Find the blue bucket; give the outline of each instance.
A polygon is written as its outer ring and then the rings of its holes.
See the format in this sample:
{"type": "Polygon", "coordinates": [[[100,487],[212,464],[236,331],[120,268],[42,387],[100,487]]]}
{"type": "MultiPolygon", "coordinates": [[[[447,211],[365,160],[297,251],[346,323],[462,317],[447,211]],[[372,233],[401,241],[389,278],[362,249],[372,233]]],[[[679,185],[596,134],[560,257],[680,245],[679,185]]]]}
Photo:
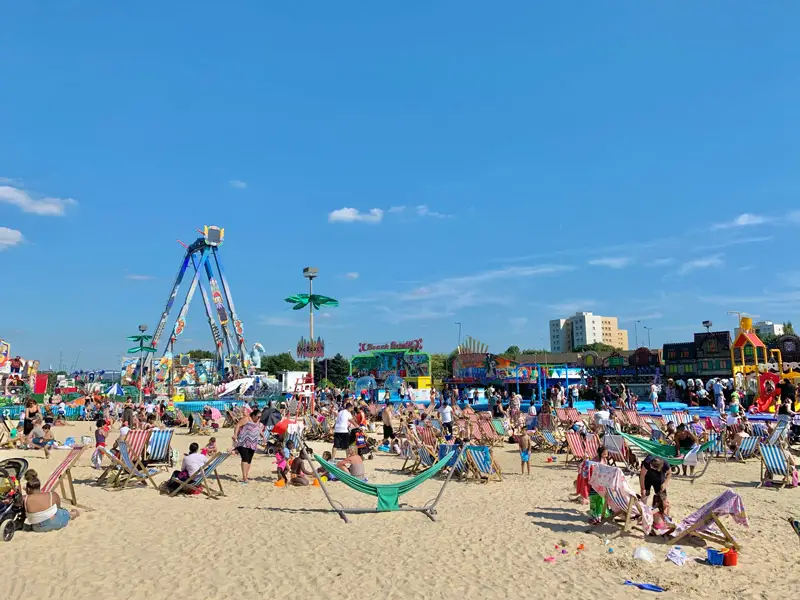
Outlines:
{"type": "Polygon", "coordinates": [[[710,565],[715,566],[723,566],[724,562],[724,553],[708,547],[707,552],[707,561],[710,565]]]}

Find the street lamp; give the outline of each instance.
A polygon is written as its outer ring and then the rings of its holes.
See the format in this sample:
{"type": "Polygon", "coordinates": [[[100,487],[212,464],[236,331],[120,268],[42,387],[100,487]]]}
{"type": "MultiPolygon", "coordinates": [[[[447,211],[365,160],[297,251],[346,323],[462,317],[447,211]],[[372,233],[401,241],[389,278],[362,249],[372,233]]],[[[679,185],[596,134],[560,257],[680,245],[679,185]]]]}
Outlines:
{"type": "Polygon", "coordinates": [[[647,330],[648,342],[648,349],[651,348],[651,342],[650,333],[652,329],[652,327],[648,326],[643,326],[644,329],[647,330]]]}
{"type": "Polygon", "coordinates": [[[639,320],[635,320],[635,345],[638,350],[638,323],[642,322],[639,320]]]}
{"type": "Polygon", "coordinates": [[[462,324],[461,322],[455,322],[455,323],[458,327],[458,346],[456,347],[460,347],[461,342],[462,324]]]}
{"type": "MultiPolygon", "coordinates": [[[[318,269],[313,267],[305,267],[303,270],[303,276],[309,280],[309,297],[313,297],[313,279],[318,276],[318,269]]],[[[315,396],[314,391],[314,357],[312,356],[310,360],[311,397],[310,398],[310,409],[312,416],[314,413],[314,402],[315,396]]],[[[313,313],[314,307],[313,302],[309,302],[309,315],[310,339],[313,343],[314,337],[314,326],[313,313]]]]}

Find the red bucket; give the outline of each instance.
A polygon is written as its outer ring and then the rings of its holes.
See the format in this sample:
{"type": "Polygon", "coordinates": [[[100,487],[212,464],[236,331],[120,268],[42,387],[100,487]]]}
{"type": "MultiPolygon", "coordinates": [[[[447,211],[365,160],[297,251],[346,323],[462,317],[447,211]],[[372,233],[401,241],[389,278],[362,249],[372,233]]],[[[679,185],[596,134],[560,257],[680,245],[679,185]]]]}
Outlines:
{"type": "Polygon", "coordinates": [[[725,552],[723,565],[727,567],[736,566],[738,565],[738,553],[735,549],[730,549],[726,552],[725,552]]]}

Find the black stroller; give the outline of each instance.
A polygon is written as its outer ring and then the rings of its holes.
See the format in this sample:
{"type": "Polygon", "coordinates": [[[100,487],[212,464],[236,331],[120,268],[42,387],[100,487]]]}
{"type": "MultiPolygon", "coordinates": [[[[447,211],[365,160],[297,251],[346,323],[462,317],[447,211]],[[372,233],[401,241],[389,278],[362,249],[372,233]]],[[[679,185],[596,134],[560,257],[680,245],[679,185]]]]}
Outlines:
{"type": "Polygon", "coordinates": [[[24,526],[25,514],[21,485],[21,481],[28,468],[28,461],[19,457],[0,461],[0,535],[5,542],[10,541],[17,530],[21,530],[24,526]]]}

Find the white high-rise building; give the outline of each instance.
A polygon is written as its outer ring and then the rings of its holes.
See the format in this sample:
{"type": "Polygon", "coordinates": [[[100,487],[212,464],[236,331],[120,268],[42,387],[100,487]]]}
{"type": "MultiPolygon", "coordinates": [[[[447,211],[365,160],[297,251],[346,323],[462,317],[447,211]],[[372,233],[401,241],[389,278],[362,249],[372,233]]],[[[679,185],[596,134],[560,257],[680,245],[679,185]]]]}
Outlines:
{"type": "Polygon", "coordinates": [[[593,343],[606,343],[622,350],[628,350],[627,330],[617,328],[617,317],[605,317],[588,312],[579,312],[565,319],[555,319],[550,321],[550,346],[552,352],[572,352],[574,348],[593,343]]]}
{"type": "MultiPolygon", "coordinates": [[[[753,329],[757,335],[761,338],[768,336],[775,336],[779,337],[784,335],[784,326],[780,323],[774,323],[771,321],[761,321],[753,323],[753,329]]],[[[740,327],[735,328],[735,333],[734,337],[738,337],[740,331],[740,327]]]]}

